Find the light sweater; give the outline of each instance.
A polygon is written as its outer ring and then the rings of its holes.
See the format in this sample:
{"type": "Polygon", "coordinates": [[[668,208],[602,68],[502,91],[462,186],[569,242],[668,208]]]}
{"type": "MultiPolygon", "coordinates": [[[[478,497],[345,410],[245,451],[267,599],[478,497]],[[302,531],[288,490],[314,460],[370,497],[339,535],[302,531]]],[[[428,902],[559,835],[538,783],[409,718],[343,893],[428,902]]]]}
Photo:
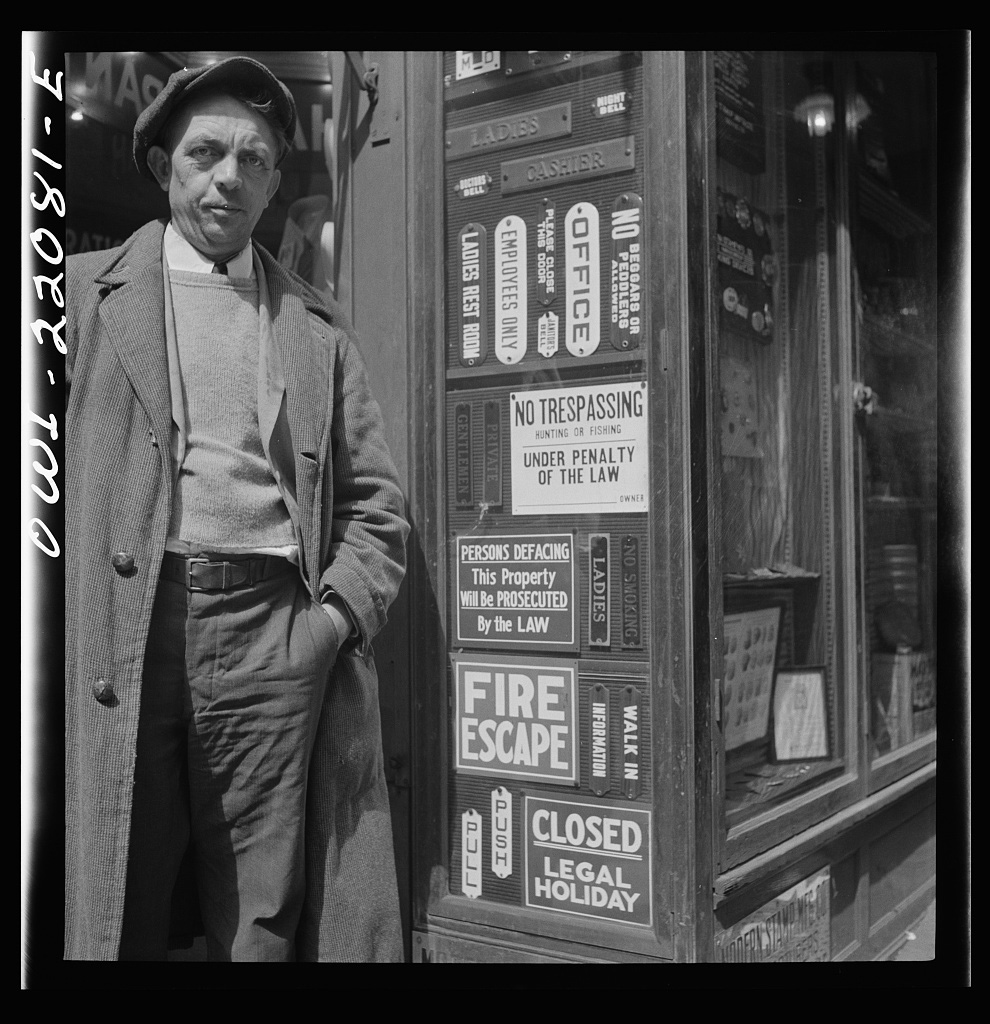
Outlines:
{"type": "Polygon", "coordinates": [[[270,469],[261,440],[258,419],[259,290],[256,280],[171,269],[169,275],[177,341],[179,369],[188,425],[186,448],[177,481],[170,535],[194,545],[225,552],[254,551],[292,545],[295,539],[289,514],[270,469]]]}

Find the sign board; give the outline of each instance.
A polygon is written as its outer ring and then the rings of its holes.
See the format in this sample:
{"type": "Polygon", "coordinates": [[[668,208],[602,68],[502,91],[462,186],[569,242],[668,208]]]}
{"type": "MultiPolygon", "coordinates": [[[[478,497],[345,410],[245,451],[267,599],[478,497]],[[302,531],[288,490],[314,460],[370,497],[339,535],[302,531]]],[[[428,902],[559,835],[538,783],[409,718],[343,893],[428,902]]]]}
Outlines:
{"type": "Polygon", "coordinates": [[[526,795],[524,801],[525,827],[525,905],[560,913],[644,926],[652,925],[652,826],[650,809],[633,806],[526,795]]]}
{"type": "Polygon", "coordinates": [[[554,512],[601,514],[648,511],[648,457],[647,386],[644,380],[556,389],[513,392],[510,396],[510,426],[512,515],[548,514],[554,512]]]}
{"type": "Polygon", "coordinates": [[[456,624],[458,645],[529,647],[553,650],[578,650],[574,560],[574,539],[571,533],[484,536],[457,536],[455,540],[456,624]]]}
{"type": "Polygon", "coordinates": [[[806,878],[728,929],[716,932],[715,944],[717,961],[725,963],[756,962],[826,962],[830,960],[830,871],[828,867],[806,878]]]}
{"type": "Polygon", "coordinates": [[[577,662],[547,659],[533,660],[504,656],[476,657],[452,653],[451,659],[455,698],[455,771],[569,785],[577,784],[578,739],[576,729],[577,687],[577,662]]]}

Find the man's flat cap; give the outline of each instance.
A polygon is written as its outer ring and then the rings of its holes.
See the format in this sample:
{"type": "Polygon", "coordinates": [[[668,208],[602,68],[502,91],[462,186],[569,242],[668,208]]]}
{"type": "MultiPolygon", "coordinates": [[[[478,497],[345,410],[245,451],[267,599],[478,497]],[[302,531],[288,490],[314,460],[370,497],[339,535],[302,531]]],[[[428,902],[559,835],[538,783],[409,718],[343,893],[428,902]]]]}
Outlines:
{"type": "Polygon", "coordinates": [[[164,87],[147,108],[138,117],[133,132],[133,154],[135,163],[140,173],[153,181],[154,177],[147,164],[147,150],[157,142],[160,133],[169,117],[185,99],[196,92],[226,87],[245,87],[250,91],[261,88],[270,95],[274,103],[274,118],[290,146],[294,137],[296,122],[296,106],[291,92],[264,64],[245,56],[235,56],[202,67],[184,68],[172,74],[164,87]]]}

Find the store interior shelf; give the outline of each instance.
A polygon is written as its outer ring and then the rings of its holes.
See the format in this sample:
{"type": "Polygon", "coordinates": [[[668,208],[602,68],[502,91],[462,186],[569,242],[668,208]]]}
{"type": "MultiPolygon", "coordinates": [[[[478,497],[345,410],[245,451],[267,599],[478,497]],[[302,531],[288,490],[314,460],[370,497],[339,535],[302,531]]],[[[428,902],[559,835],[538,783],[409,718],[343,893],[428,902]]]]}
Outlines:
{"type": "Polygon", "coordinates": [[[859,205],[861,215],[872,221],[894,238],[901,239],[927,232],[930,228],[929,221],[917,213],[902,200],[891,189],[863,170],[858,176],[859,190],[859,205]]]}

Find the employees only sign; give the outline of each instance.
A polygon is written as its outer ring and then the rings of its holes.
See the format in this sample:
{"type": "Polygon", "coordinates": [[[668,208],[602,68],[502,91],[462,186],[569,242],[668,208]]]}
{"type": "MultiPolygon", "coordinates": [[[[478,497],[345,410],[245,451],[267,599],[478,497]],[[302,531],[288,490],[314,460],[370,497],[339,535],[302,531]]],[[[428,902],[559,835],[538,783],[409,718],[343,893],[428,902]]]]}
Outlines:
{"type": "Polygon", "coordinates": [[[647,388],[645,380],[515,393],[510,394],[510,425],[512,514],[544,514],[553,511],[588,514],[636,512],[648,511],[648,437],[647,388]]]}

